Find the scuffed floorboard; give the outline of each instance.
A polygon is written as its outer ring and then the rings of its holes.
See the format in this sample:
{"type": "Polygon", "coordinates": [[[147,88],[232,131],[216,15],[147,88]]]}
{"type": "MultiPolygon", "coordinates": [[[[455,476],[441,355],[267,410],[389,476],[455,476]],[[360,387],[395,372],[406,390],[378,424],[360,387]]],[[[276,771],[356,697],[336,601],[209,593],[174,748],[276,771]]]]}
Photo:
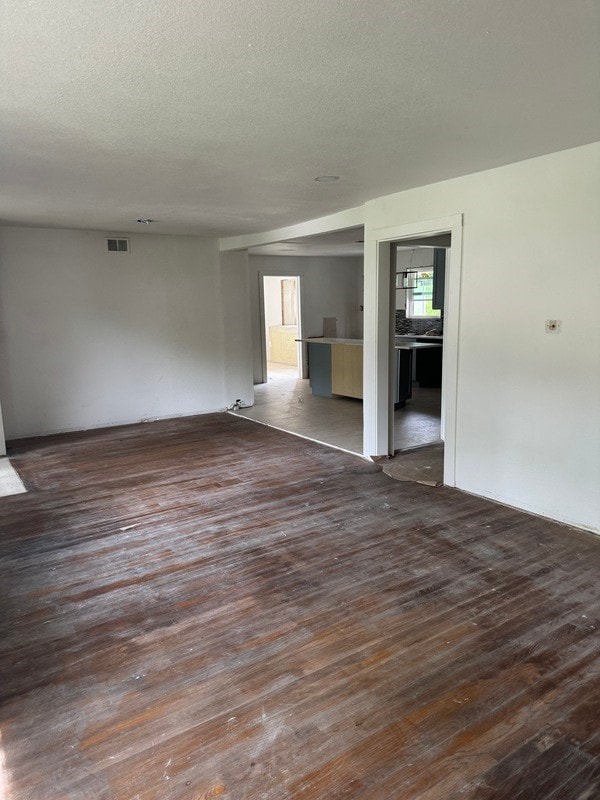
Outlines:
{"type": "Polygon", "coordinates": [[[600,796],[600,717],[598,588],[600,541],[592,536],[451,490],[393,481],[373,464],[228,415],[212,415],[14,443],[11,455],[30,492],[1,500],[0,529],[1,588],[0,731],[8,800],[341,800],[581,800],[600,796]]]}

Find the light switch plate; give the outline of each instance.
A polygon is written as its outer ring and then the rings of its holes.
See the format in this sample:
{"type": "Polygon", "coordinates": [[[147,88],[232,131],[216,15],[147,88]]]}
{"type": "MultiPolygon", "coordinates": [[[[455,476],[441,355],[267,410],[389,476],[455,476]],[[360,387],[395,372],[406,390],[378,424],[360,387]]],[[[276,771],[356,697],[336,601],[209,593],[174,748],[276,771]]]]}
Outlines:
{"type": "Polygon", "coordinates": [[[562,320],[550,319],[545,321],[545,328],[547,333],[560,333],[562,326],[562,320]]]}

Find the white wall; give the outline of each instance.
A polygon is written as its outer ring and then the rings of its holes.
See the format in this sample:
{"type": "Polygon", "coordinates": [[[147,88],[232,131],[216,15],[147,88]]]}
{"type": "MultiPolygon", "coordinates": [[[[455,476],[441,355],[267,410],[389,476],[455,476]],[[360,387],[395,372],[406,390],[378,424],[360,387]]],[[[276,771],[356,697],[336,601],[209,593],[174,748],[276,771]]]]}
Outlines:
{"type": "Polygon", "coordinates": [[[0,457],[6,455],[6,444],[4,426],[3,420],[2,409],[0,405],[0,457]]]}
{"type": "MultiPolygon", "coordinates": [[[[12,438],[216,410],[226,406],[224,386],[224,340],[219,258],[216,241],[189,237],[131,235],[131,254],[108,254],[104,234],[98,232],[23,228],[0,228],[0,301],[1,315],[0,366],[0,395],[7,438],[12,438]]],[[[243,305],[242,294],[235,305],[243,305]]]]}
{"type": "MultiPolygon", "coordinates": [[[[600,144],[594,144],[373,200],[366,205],[366,238],[376,239],[379,229],[463,213],[463,249],[460,315],[456,445],[456,484],[459,488],[582,527],[600,531],[600,275],[600,144]],[[545,334],[544,321],[553,318],[561,319],[564,327],[559,335],[545,334]]],[[[373,247],[365,260],[365,278],[374,286],[375,254],[373,247]]],[[[378,335],[374,327],[365,333],[365,341],[378,335]]]]}
{"type": "Polygon", "coordinates": [[[253,405],[254,395],[252,371],[252,351],[249,280],[248,271],[248,255],[246,251],[220,254],[220,268],[222,303],[222,325],[224,344],[224,366],[225,404],[228,408],[239,399],[243,405],[253,405]]]}
{"type": "Polygon", "coordinates": [[[353,257],[294,257],[249,255],[249,265],[254,377],[255,384],[262,382],[262,347],[259,299],[259,286],[263,274],[282,276],[300,275],[301,308],[304,326],[302,333],[304,337],[323,336],[323,317],[336,317],[338,321],[338,337],[362,338],[362,316],[359,307],[362,302],[362,259],[353,257]]]}

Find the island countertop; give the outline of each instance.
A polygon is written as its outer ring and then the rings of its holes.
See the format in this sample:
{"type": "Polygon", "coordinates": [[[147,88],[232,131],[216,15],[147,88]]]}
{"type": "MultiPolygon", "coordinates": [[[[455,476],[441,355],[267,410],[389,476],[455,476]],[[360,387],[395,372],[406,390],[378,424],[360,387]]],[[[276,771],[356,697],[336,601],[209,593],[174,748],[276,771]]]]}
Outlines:
{"type": "Polygon", "coordinates": [[[414,338],[425,339],[423,338],[430,339],[434,341],[443,341],[444,337],[443,335],[413,334],[395,334],[395,338],[406,339],[416,339],[414,338]]]}
{"type": "Polygon", "coordinates": [[[296,339],[297,342],[303,342],[311,344],[339,344],[359,346],[363,346],[363,339],[332,338],[322,337],[318,337],[316,338],[308,338],[296,339]]]}
{"type": "MultiPolygon", "coordinates": [[[[363,340],[359,339],[329,338],[325,337],[320,337],[316,338],[307,338],[297,339],[294,341],[312,344],[320,344],[331,345],[338,344],[356,346],[363,346],[363,340]]],[[[412,350],[443,347],[441,342],[405,342],[405,343],[393,345],[395,349],[412,350]]]]}
{"type": "Polygon", "coordinates": [[[439,348],[443,347],[442,342],[405,342],[400,344],[396,343],[394,346],[395,349],[408,349],[413,350],[435,348],[439,348]]]}

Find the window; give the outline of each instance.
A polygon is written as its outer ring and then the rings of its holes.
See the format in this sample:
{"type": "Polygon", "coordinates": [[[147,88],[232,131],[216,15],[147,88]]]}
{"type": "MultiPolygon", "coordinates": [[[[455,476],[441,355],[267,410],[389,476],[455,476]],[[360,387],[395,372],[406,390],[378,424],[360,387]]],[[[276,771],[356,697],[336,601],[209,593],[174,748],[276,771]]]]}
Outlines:
{"type": "Polygon", "coordinates": [[[417,287],[406,290],[406,316],[411,318],[418,317],[426,317],[439,318],[441,315],[441,310],[432,308],[433,298],[433,271],[430,267],[429,269],[418,269],[410,270],[414,275],[414,281],[417,287]]]}
{"type": "Polygon", "coordinates": [[[297,326],[297,283],[295,278],[291,279],[281,279],[281,296],[282,326],[297,326]]]}

